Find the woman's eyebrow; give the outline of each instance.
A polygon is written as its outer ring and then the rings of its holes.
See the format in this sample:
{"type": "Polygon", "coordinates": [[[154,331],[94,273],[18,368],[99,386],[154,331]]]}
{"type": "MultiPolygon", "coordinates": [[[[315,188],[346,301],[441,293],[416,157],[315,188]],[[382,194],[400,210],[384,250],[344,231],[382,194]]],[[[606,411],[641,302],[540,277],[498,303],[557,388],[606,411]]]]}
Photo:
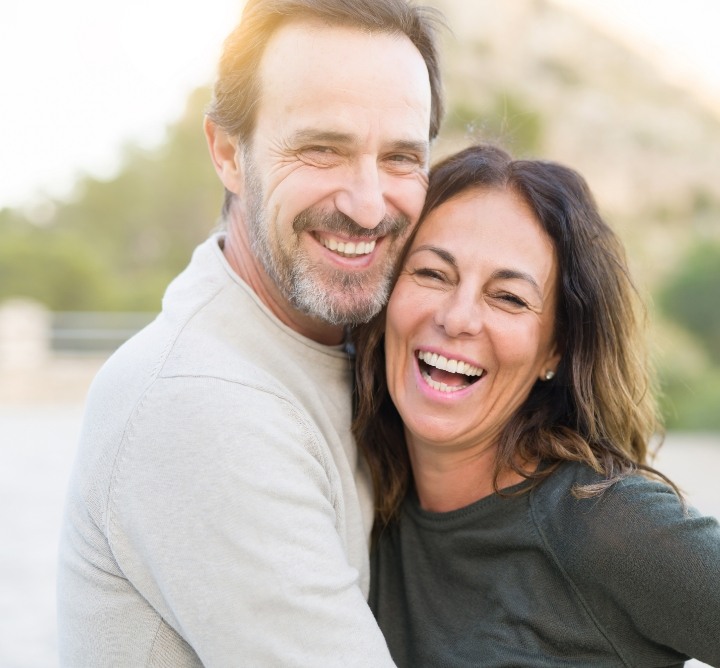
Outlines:
{"type": "Polygon", "coordinates": [[[454,255],[445,249],[429,244],[425,244],[417,247],[409,254],[412,255],[422,251],[429,251],[439,256],[442,260],[456,268],[458,265],[454,255]]]}
{"type": "Polygon", "coordinates": [[[493,272],[492,277],[494,279],[522,280],[528,282],[537,293],[538,297],[542,298],[542,292],[539,285],[532,275],[522,271],[510,269],[500,269],[493,272]]]}
{"type": "MultiPolygon", "coordinates": [[[[531,274],[519,270],[511,269],[497,269],[490,277],[497,280],[522,280],[528,283],[537,294],[539,298],[543,297],[542,291],[538,283],[531,274]]],[[[459,267],[455,256],[446,249],[429,244],[423,244],[414,249],[409,255],[409,257],[419,252],[426,251],[434,253],[447,263],[455,268],[459,267]]]]}

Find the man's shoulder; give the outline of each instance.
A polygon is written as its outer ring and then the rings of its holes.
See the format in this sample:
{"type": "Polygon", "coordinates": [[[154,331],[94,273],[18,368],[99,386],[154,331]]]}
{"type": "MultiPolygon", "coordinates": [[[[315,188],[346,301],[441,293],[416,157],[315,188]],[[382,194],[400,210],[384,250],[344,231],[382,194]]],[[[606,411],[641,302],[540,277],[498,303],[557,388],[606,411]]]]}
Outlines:
{"type": "Polygon", "coordinates": [[[149,443],[181,429],[194,434],[206,441],[221,428],[236,432],[240,428],[256,432],[264,420],[284,425],[308,422],[302,403],[287,387],[282,378],[264,368],[260,360],[229,334],[213,333],[209,323],[195,327],[187,321],[179,323],[171,321],[163,315],[124,344],[104,364],[91,385],[87,400],[84,423],[84,441],[89,441],[93,451],[88,453],[91,458],[100,457],[100,450],[109,453],[125,448],[124,443],[130,434],[149,443]]]}

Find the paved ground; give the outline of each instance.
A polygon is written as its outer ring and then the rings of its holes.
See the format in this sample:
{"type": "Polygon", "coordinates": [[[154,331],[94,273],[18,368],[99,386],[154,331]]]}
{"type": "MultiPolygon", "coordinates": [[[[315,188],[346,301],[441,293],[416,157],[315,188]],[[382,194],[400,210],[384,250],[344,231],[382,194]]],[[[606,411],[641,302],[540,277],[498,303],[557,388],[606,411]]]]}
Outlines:
{"type": "Polygon", "coordinates": [[[0,607],[0,666],[7,668],[52,668],[56,666],[55,599],[56,548],[65,486],[71,465],[81,417],[80,406],[25,407],[0,407],[0,449],[3,464],[0,469],[0,607]]]}
{"type": "MultiPolygon", "coordinates": [[[[80,403],[58,404],[36,404],[26,402],[13,405],[0,402],[0,452],[3,462],[0,469],[0,617],[0,665],[4,668],[52,668],[57,667],[55,621],[55,554],[65,486],[71,465],[82,413],[80,403]]],[[[720,517],[720,488],[715,479],[720,466],[720,435],[697,437],[674,435],[670,438],[657,464],[685,489],[693,503],[706,513],[720,517]]],[[[686,665],[696,667],[703,665],[693,662],[686,665]]]]}

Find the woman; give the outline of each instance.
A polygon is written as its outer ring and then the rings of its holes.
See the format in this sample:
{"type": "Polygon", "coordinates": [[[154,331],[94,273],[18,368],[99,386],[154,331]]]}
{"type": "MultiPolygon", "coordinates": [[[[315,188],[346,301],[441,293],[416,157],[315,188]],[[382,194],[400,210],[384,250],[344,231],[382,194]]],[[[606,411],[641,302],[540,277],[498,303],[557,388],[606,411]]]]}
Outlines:
{"type": "Polygon", "coordinates": [[[406,249],[386,312],[357,334],[358,411],[354,432],[369,461],[375,484],[377,516],[371,603],[398,666],[681,666],[689,656],[720,666],[720,528],[717,521],[687,509],[673,485],[646,464],[649,442],[660,429],[643,347],[636,297],[618,240],[599,215],[586,184],[577,173],[554,163],[513,160],[499,149],[477,145],[446,160],[433,169],[424,214],[406,249]]]}

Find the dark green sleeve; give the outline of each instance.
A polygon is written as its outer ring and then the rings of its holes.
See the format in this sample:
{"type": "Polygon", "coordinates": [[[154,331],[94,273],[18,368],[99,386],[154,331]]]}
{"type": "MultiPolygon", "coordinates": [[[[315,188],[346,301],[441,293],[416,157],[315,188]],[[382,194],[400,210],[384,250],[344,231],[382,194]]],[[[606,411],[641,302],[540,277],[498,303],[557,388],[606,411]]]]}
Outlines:
{"type": "Polygon", "coordinates": [[[533,511],[549,550],[572,582],[610,641],[628,651],[620,651],[632,665],[643,662],[656,650],[666,648],[720,667],[720,526],[715,518],[701,516],[693,509],[686,510],[676,495],[665,485],[634,476],[618,483],[599,498],[580,500],[573,498],[570,491],[574,482],[591,482],[586,472],[563,484],[543,490],[533,499],[533,511]]]}

